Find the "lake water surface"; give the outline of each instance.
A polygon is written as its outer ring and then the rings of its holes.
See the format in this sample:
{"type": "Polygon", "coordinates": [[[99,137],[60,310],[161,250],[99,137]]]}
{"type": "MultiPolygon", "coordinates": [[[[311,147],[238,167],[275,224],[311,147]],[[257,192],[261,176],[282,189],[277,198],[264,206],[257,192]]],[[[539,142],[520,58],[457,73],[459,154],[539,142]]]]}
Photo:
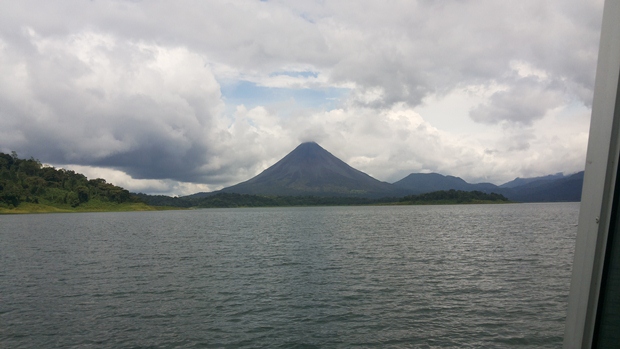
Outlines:
{"type": "Polygon", "coordinates": [[[578,203],[492,205],[217,209],[181,211],[26,215],[0,216],[0,348],[271,348],[410,347],[419,348],[561,348],[579,207],[578,203]]]}

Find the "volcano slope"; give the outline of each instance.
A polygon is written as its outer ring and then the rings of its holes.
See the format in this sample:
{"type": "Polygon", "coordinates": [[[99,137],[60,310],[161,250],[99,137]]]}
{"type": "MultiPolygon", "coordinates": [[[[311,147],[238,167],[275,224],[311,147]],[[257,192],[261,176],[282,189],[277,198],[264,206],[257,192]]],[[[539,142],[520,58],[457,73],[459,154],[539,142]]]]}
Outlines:
{"type": "Polygon", "coordinates": [[[218,192],[259,195],[288,196],[349,196],[374,198],[399,195],[401,191],[391,184],[380,181],[350,166],[333,155],[314,142],[308,142],[301,144],[278,162],[258,175],[244,182],[223,189],[218,192]]]}

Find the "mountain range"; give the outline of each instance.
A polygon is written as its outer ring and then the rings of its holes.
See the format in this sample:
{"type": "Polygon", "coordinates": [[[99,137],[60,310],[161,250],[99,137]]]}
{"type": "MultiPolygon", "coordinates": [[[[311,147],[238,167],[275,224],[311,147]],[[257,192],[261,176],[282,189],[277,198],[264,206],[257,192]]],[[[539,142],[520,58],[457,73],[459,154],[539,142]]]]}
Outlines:
{"type": "Polygon", "coordinates": [[[498,186],[491,183],[469,183],[459,177],[442,175],[437,173],[413,173],[394,183],[380,181],[350,166],[330,153],[314,142],[307,142],[300,145],[279,161],[256,176],[244,182],[214,192],[193,194],[188,197],[198,198],[223,193],[230,193],[273,196],[302,196],[378,198],[383,197],[400,197],[444,190],[476,191],[501,194],[513,201],[528,202],[580,201],[583,178],[583,171],[569,176],[559,174],[530,178],[518,178],[498,186]]]}

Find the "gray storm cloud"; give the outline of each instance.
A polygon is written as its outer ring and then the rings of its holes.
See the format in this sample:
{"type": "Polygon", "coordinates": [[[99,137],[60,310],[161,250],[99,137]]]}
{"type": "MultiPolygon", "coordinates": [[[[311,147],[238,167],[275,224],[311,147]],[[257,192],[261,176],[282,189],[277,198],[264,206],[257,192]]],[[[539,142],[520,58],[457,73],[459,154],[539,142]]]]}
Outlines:
{"type": "Polygon", "coordinates": [[[508,89],[499,91],[492,94],[486,103],[478,106],[470,111],[470,115],[474,121],[485,123],[495,124],[505,121],[516,124],[530,125],[536,120],[543,118],[548,111],[563,104],[564,100],[563,98],[564,94],[557,90],[543,86],[535,80],[523,79],[508,87],[508,89]]]}
{"type": "MultiPolygon", "coordinates": [[[[213,127],[212,120],[222,107],[218,84],[201,56],[182,48],[165,48],[154,45],[118,40],[111,36],[87,32],[60,38],[46,38],[27,28],[23,39],[29,42],[33,52],[27,57],[15,57],[12,68],[18,72],[10,76],[2,94],[2,104],[13,110],[2,117],[3,130],[7,131],[19,125],[19,137],[13,145],[27,153],[36,154],[51,163],[93,165],[120,169],[137,178],[170,178],[183,181],[201,181],[201,174],[194,170],[209,160],[213,127]],[[14,87],[19,85],[20,91],[9,98],[14,87]]],[[[1,51],[9,57],[14,48],[6,44],[1,51]]]]}
{"type": "Polygon", "coordinates": [[[134,178],[170,180],[217,185],[248,179],[293,148],[301,140],[321,141],[323,145],[341,149],[341,156],[361,169],[388,178],[425,168],[476,179],[487,173],[498,178],[521,175],[519,166],[509,164],[516,150],[531,161],[527,173],[563,171],[532,165],[544,157],[571,159],[567,167],[578,168],[582,150],[582,130],[569,122],[587,123],[581,115],[590,107],[599,33],[602,2],[569,0],[501,2],[491,0],[386,2],[380,1],[227,1],[96,1],[92,2],[27,0],[0,4],[0,149],[38,158],[47,163],[80,165],[120,170],[134,178]],[[257,85],[296,89],[333,87],[348,90],[333,110],[282,110],[279,105],[259,106],[230,105],[220,87],[223,81],[251,81],[257,85]],[[489,128],[499,127],[498,139],[488,139],[485,131],[470,137],[450,134],[434,127],[433,115],[419,115],[414,110],[431,97],[439,99],[465,89],[479,90],[478,103],[453,120],[454,125],[473,123],[489,128]],[[529,135],[521,142],[498,147],[502,132],[529,135]],[[555,156],[539,149],[551,149],[552,136],[576,140],[554,148],[555,156]],[[292,78],[276,74],[289,71],[313,72],[292,78]]]}

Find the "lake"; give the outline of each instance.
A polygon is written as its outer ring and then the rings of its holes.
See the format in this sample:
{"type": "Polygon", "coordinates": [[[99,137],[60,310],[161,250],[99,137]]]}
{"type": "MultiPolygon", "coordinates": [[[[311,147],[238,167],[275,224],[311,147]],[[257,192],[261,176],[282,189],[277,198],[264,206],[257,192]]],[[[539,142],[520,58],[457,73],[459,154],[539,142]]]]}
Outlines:
{"type": "Polygon", "coordinates": [[[219,209],[148,212],[20,215],[0,216],[0,348],[298,348],[383,347],[442,348],[496,347],[511,348],[561,348],[579,208],[578,203],[488,205],[219,209]]]}

